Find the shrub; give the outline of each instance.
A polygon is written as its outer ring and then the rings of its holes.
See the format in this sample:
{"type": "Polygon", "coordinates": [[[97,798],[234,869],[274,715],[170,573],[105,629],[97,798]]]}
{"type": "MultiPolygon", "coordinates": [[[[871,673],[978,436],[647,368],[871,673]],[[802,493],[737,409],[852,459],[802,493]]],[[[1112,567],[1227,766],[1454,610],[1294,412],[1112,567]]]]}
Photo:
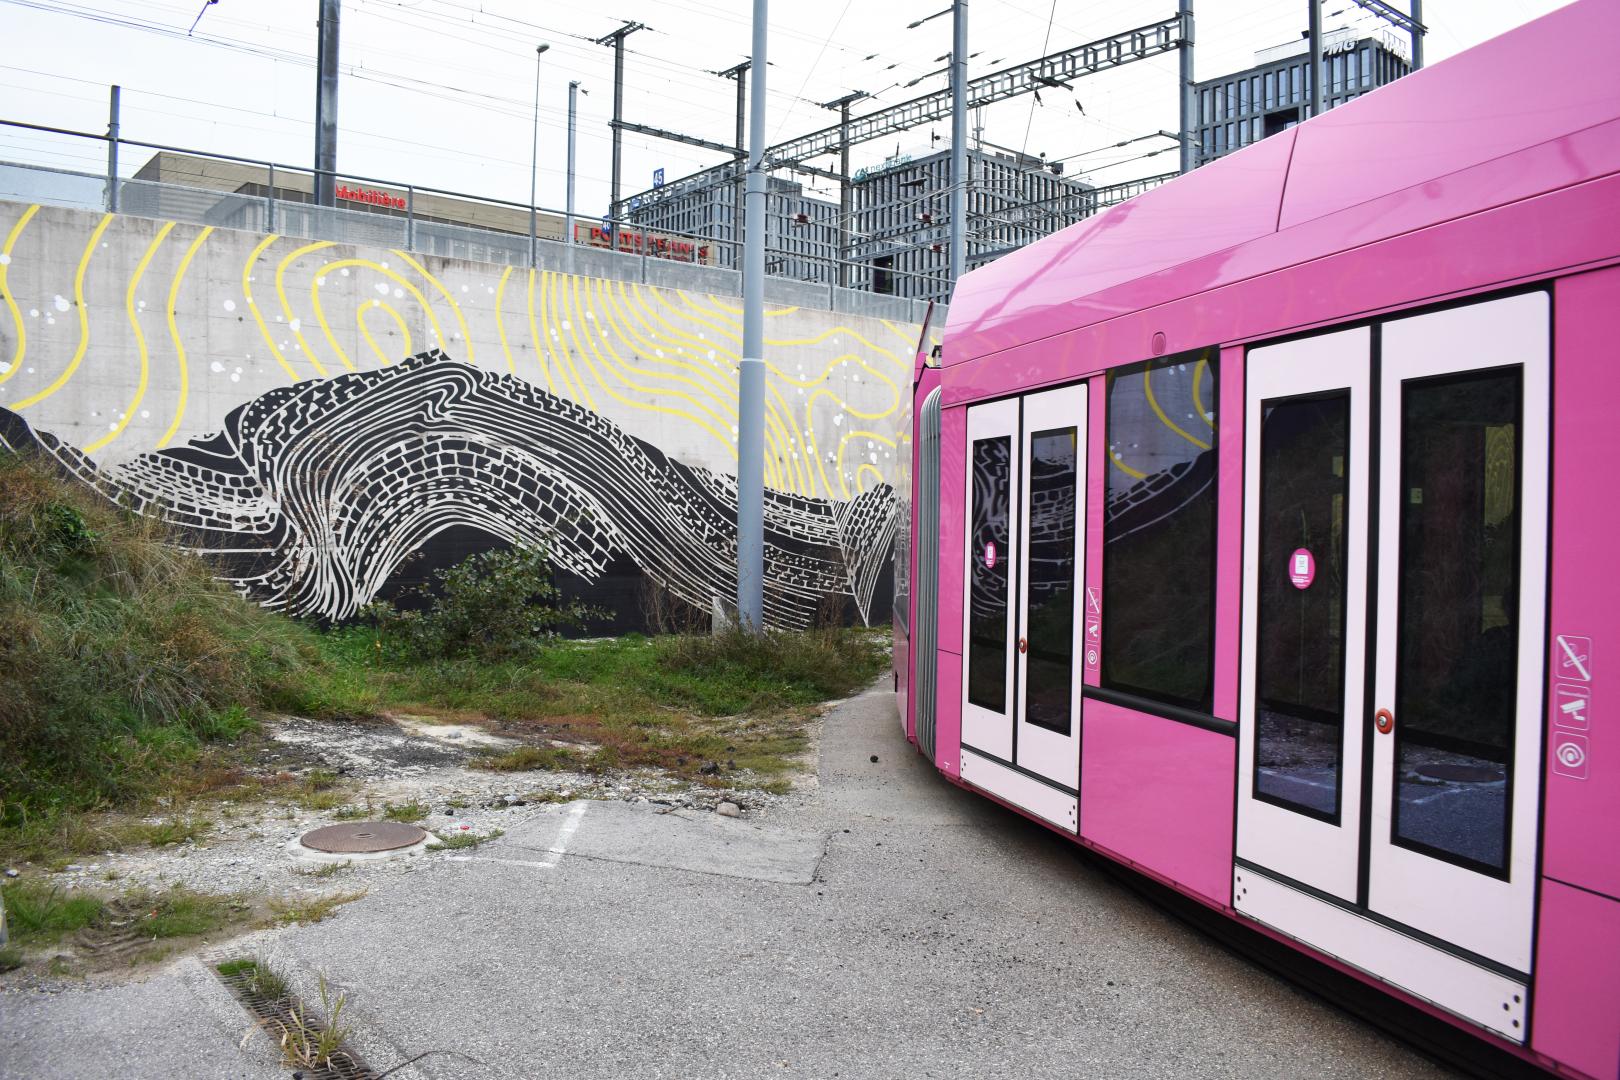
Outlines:
{"type": "Polygon", "coordinates": [[[383,600],[367,606],[363,613],[373,619],[384,638],[406,657],[418,660],[470,656],[493,661],[524,655],[565,627],[584,628],[590,619],[607,617],[605,612],[578,602],[562,603],[544,550],[522,547],[473,555],[447,570],[435,571],[429,584],[414,593],[426,601],[425,611],[405,610],[383,600]]]}

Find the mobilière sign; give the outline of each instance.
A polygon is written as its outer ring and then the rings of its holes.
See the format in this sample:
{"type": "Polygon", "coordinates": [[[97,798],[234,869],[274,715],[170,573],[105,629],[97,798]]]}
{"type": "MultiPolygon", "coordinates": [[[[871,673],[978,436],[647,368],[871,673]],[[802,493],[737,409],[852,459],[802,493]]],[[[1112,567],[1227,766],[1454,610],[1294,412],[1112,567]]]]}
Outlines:
{"type": "Polygon", "coordinates": [[[396,196],[380,190],[351,187],[345,184],[339,184],[335,192],[337,198],[352,201],[398,209],[406,209],[406,199],[402,196],[396,196]]]}
{"type": "Polygon", "coordinates": [[[640,254],[644,252],[650,256],[686,262],[709,262],[710,247],[676,237],[658,236],[622,227],[616,230],[616,245],[613,237],[600,226],[587,226],[576,223],[576,241],[593,247],[615,248],[620,251],[640,254]]]}

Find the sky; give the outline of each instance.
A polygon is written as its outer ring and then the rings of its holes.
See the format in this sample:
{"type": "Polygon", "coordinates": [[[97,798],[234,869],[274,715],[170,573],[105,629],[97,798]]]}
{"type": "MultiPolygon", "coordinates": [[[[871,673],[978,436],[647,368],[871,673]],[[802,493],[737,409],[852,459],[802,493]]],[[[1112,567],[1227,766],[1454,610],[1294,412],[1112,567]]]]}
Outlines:
{"type": "MultiPolygon", "coordinates": [[[[527,203],[534,160],[540,206],[561,209],[565,200],[567,84],[579,80],[577,197],[581,217],[601,214],[610,196],[613,53],[593,41],[630,21],[647,25],[626,38],[624,119],[729,144],[735,135],[736,84],[713,74],[748,58],[752,6],[744,0],[602,0],[601,4],[519,2],[515,0],[342,0],[338,162],[346,175],[527,203]],[[536,45],[551,46],[538,60],[539,103],[536,111],[536,45]]],[[[106,131],[108,85],[121,83],[124,138],[302,166],[312,164],[317,0],[19,0],[0,3],[0,119],[99,133],[106,131]]],[[[819,104],[858,90],[874,95],[855,115],[943,88],[953,20],[945,14],[911,30],[907,24],[949,9],[949,0],[775,0],[769,15],[766,136],[771,144],[827,126],[837,117],[819,104]]],[[[1173,143],[1150,133],[1177,127],[1176,56],[1170,53],[1078,80],[1073,88],[998,102],[971,121],[987,144],[1066,160],[1068,173],[1102,185],[1174,169],[1173,143]]],[[[1174,15],[1174,0],[970,0],[969,79],[1174,15]]],[[[1254,51],[1299,38],[1309,6],[1299,0],[1197,0],[1195,75],[1200,80],[1251,67],[1254,51]]],[[[1426,60],[1430,65],[1564,5],[1564,0],[1428,0],[1426,60]]],[[[623,197],[651,187],[655,168],[674,179],[725,160],[723,154],[628,133],[623,140],[623,197]]],[[[97,143],[0,127],[0,158],[96,172],[105,168],[105,151],[97,143]]],[[[855,147],[852,168],[876,164],[895,152],[920,155],[948,145],[949,120],[855,147]]],[[[1323,0],[1324,28],[1382,29],[1385,23],[1350,0],[1323,0]]],[[[808,192],[836,199],[836,185],[803,175],[808,192]]],[[[127,174],[150,153],[132,147],[124,156],[127,174]]]]}

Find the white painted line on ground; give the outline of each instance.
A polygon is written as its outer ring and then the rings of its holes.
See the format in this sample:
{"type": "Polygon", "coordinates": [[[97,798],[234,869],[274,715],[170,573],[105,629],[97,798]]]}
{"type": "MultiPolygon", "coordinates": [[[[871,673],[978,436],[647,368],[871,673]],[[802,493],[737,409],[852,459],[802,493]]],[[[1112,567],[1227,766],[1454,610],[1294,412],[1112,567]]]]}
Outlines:
{"type": "Polygon", "coordinates": [[[566,853],[568,845],[589,805],[587,801],[579,801],[569,809],[551,846],[547,848],[545,856],[539,860],[519,860],[488,856],[466,855],[446,855],[444,860],[458,862],[488,862],[542,869],[551,869],[556,867],[562,855],[566,853]]]}
{"type": "Polygon", "coordinates": [[[581,800],[571,807],[564,821],[560,827],[556,838],[548,850],[545,858],[541,860],[543,865],[555,866],[566,851],[570,840],[579,827],[581,820],[589,806],[588,802],[581,800]]]}

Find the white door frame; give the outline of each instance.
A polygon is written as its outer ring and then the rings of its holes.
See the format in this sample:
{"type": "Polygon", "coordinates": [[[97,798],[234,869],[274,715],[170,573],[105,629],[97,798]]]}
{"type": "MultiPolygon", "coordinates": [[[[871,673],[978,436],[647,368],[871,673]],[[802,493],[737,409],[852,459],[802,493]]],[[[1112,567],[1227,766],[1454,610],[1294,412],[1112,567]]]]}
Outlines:
{"type": "Polygon", "coordinates": [[[1010,399],[969,407],[966,424],[963,574],[960,584],[963,600],[962,697],[962,744],[1009,762],[1013,753],[1013,715],[1019,701],[1015,687],[1015,645],[1018,627],[1017,576],[1022,527],[1021,515],[1022,475],[1019,430],[1019,400],[1010,399]],[[1009,443],[1008,510],[1008,551],[998,552],[996,557],[1007,560],[1009,577],[1006,610],[1003,711],[996,712],[973,703],[968,699],[971,667],[972,571],[975,560],[987,557],[977,546],[974,525],[974,445],[977,441],[1005,436],[1009,443]]]}
{"type": "Polygon", "coordinates": [[[1081,705],[1082,603],[1086,549],[1087,456],[1088,385],[1081,383],[1024,397],[1019,459],[1021,472],[1018,557],[1017,622],[1018,628],[1016,726],[1016,765],[1071,790],[1078,789],[1079,777],[1081,705]],[[1067,427],[1075,428],[1076,484],[1073,527],[1075,540],[1074,577],[1071,588],[1071,680],[1069,730],[1067,736],[1027,721],[1028,657],[1023,645],[1028,641],[1031,520],[1030,478],[1034,435],[1038,432],[1067,427]]]}
{"type": "Polygon", "coordinates": [[[1242,632],[1236,856],[1352,903],[1358,900],[1365,682],[1368,517],[1368,457],[1371,329],[1364,326],[1249,350],[1246,357],[1242,632]],[[1281,572],[1281,568],[1259,568],[1262,406],[1267,400],[1338,391],[1349,392],[1349,442],[1346,466],[1344,654],[1339,817],[1335,824],[1254,797],[1254,764],[1257,729],[1258,585],[1260,572],[1281,572]]]}
{"type": "Polygon", "coordinates": [[[1502,880],[1392,843],[1394,737],[1374,735],[1368,904],[1372,910],[1520,972],[1530,972],[1537,859],[1544,673],[1550,395],[1550,296],[1536,292],[1386,322],[1382,330],[1377,645],[1375,707],[1395,709],[1398,615],[1402,381],[1522,364],[1519,524],[1521,529],[1518,619],[1518,673],[1509,832],[1508,880],[1502,880]]]}

